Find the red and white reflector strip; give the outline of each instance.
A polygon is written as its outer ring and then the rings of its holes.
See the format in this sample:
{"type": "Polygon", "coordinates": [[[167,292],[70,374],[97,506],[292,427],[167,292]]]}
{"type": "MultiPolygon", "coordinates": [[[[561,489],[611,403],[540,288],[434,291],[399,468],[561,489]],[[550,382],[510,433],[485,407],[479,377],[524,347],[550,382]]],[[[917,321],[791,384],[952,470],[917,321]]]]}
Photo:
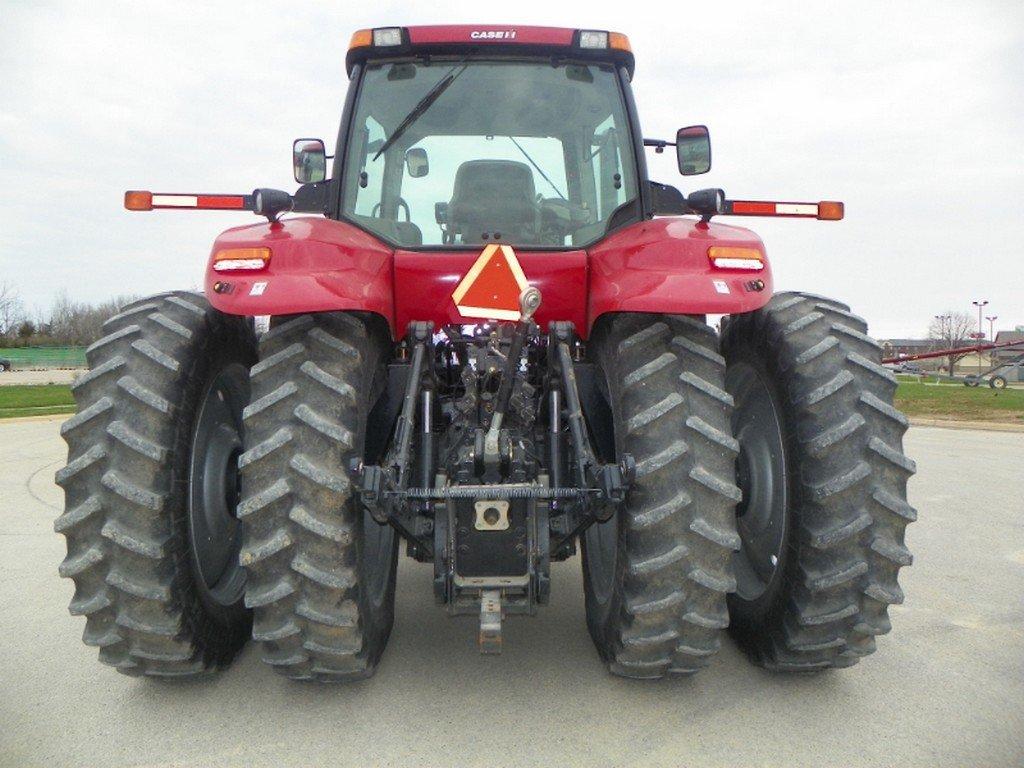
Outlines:
{"type": "Polygon", "coordinates": [[[821,220],[841,220],[844,215],[844,206],[842,202],[834,201],[822,201],[817,203],[733,200],[726,202],[724,215],[767,216],[810,218],[821,220]]]}
{"type": "Polygon", "coordinates": [[[195,194],[155,193],[147,191],[127,191],[125,195],[124,205],[127,210],[144,211],[159,209],[192,209],[215,210],[252,210],[253,206],[252,195],[195,194]]]}
{"type": "Polygon", "coordinates": [[[271,249],[266,247],[226,249],[216,252],[213,258],[213,269],[218,272],[233,271],[252,271],[264,269],[269,262],[272,254],[271,249]]]}
{"type": "Polygon", "coordinates": [[[764,266],[763,260],[764,256],[758,249],[745,247],[713,246],[708,249],[708,258],[715,267],[721,269],[756,271],[762,270],[764,266]]]}

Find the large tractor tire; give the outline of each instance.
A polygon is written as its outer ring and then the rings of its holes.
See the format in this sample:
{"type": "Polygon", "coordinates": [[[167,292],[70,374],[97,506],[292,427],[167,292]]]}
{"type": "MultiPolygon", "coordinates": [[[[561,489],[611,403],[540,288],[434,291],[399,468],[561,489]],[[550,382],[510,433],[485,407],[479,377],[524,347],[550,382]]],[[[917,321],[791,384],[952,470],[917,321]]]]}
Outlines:
{"type": "Polygon", "coordinates": [[[252,370],[252,402],[245,411],[246,450],[241,459],[243,499],[238,511],[245,532],[241,560],[248,573],[245,604],[254,609],[253,639],[261,642],[264,661],[289,678],[327,681],[357,679],[371,676],[387,642],[393,622],[397,541],[392,528],[379,525],[356,503],[353,470],[363,457],[368,415],[383,385],[390,341],[380,324],[345,313],[325,313],[280,319],[260,340],[260,361],[252,370]]]}
{"type": "Polygon", "coordinates": [[[904,601],[897,579],[899,569],[913,560],[904,543],[904,528],[917,514],[907,502],[907,481],[916,467],[902,452],[902,437],[909,422],[892,406],[897,379],[881,365],[881,347],[866,335],[866,323],[838,302],[808,294],[782,293],[757,312],[726,319],[721,346],[727,363],[726,387],[734,398],[733,431],[741,446],[738,467],[743,500],[736,513],[742,547],[735,560],[737,592],[730,596],[731,630],[755,661],[773,670],[800,672],[850,666],[875,650],[875,636],[890,631],[887,606],[904,601]]]}
{"type": "Polygon", "coordinates": [[[597,326],[588,350],[601,372],[597,385],[611,413],[615,455],[631,454],[636,463],[636,476],[625,507],[608,522],[591,525],[582,540],[586,614],[590,634],[612,673],[632,678],[659,678],[668,673],[690,674],[706,665],[719,648],[721,630],[728,625],[726,594],[735,588],[730,561],[739,544],[733,511],[741,495],[735,483],[735,460],[739,446],[730,433],[731,398],[724,388],[725,363],[716,350],[717,336],[703,321],[683,316],[618,314],[597,326]]]}
{"type": "Polygon", "coordinates": [[[244,575],[237,562],[240,539],[234,509],[237,498],[237,458],[241,450],[242,410],[248,401],[248,373],[257,356],[251,321],[218,313],[199,295],[179,291],[135,302],[105,324],[106,335],[87,350],[89,369],[72,387],[79,411],[61,427],[69,448],[68,464],[55,476],[66,495],[65,512],[55,521],[55,529],[66,536],[68,553],[59,572],[76,583],[70,613],[87,617],[83,642],[98,647],[100,660],[129,675],[190,676],[228,663],[249,637],[251,619],[242,602],[244,575]]]}

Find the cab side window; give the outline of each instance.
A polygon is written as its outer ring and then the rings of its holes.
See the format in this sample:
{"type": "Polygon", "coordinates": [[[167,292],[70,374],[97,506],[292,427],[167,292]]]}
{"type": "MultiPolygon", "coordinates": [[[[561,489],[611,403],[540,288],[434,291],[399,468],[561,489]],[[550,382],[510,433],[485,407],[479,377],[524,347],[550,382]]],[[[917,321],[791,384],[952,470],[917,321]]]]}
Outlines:
{"type": "Polygon", "coordinates": [[[621,143],[624,137],[620,136],[610,115],[594,129],[591,160],[596,189],[598,206],[598,218],[603,221],[617,208],[626,201],[626,186],[623,182],[623,166],[621,152],[621,143]]]}
{"type": "Polygon", "coordinates": [[[372,117],[367,117],[363,132],[363,149],[361,161],[361,173],[365,174],[365,186],[360,189],[356,198],[354,213],[363,216],[379,215],[379,207],[382,197],[385,163],[383,155],[375,161],[371,160],[385,141],[385,131],[379,122],[372,117]]]}

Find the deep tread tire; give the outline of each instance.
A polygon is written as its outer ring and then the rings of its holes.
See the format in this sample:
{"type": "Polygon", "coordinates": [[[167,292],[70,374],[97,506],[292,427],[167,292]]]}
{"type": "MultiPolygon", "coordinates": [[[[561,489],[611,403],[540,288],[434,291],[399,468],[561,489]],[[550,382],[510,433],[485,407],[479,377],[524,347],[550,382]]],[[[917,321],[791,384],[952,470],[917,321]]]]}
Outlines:
{"type": "Polygon", "coordinates": [[[781,293],[755,313],[726,318],[721,346],[728,365],[747,356],[760,360],[779,395],[791,491],[787,541],[779,566],[783,574],[773,598],[761,606],[730,596],[731,630],[755,661],[773,670],[803,672],[851,665],[875,650],[875,637],[891,630],[886,608],[905,599],[897,581],[898,570],[913,560],[904,543],[904,529],[917,515],[907,502],[906,485],[916,466],[902,451],[902,439],[909,421],[893,407],[896,377],[881,365],[881,347],[867,336],[867,324],[839,302],[809,294],[781,293]]]}
{"type": "Polygon", "coordinates": [[[388,352],[388,340],[377,325],[347,313],[323,313],[281,319],[260,341],[260,361],[251,371],[252,401],[245,413],[246,449],[240,460],[243,500],[238,509],[244,532],[241,561],[247,572],[246,604],[254,609],[253,638],[261,642],[264,661],[289,678],[328,681],[358,679],[371,676],[387,642],[393,621],[397,541],[389,528],[381,556],[375,561],[364,551],[364,525],[376,526],[355,503],[350,467],[362,457],[367,418],[388,352]],[[372,595],[370,571],[383,568],[378,596],[372,595]]]}
{"type": "Polygon", "coordinates": [[[612,410],[617,454],[628,452],[636,459],[637,473],[626,505],[617,517],[617,538],[611,588],[604,600],[595,585],[606,564],[597,564],[595,539],[584,536],[582,543],[587,621],[593,640],[611,672],[628,678],[659,678],[668,673],[690,674],[707,665],[720,646],[720,631],[728,624],[726,593],[736,587],[731,571],[731,554],[739,545],[733,510],[741,495],[735,483],[735,458],[739,446],[730,434],[731,397],[724,391],[725,362],[717,352],[717,334],[701,320],[683,316],[617,314],[600,324],[591,338],[589,353],[604,373],[606,395],[612,410]]]}
{"type": "Polygon", "coordinates": [[[186,493],[192,431],[197,406],[218,363],[233,360],[247,366],[255,361],[255,338],[250,321],[215,312],[201,295],[175,291],[131,303],[103,326],[106,335],[86,350],[89,369],[72,387],[78,410],[60,429],[69,449],[67,465],[56,473],[56,483],[65,490],[65,510],[53,527],[66,537],[68,553],[59,572],[76,583],[70,613],[87,617],[83,642],[98,647],[100,660],[129,675],[190,676],[227,664],[248,638],[250,619],[240,603],[217,610],[206,605],[193,578],[189,547],[186,493]]]}

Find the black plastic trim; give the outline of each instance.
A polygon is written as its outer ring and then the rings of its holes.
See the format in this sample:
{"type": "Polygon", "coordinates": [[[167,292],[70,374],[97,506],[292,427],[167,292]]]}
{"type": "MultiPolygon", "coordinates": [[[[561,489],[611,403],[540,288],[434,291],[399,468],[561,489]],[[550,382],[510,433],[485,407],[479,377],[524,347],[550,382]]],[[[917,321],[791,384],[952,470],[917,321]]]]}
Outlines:
{"type": "Polygon", "coordinates": [[[619,77],[627,115],[630,125],[634,149],[635,169],[637,176],[637,185],[641,206],[642,218],[653,218],[653,209],[641,127],[634,97],[631,89],[629,72],[624,68],[619,68],[619,77]]]}
{"type": "Polygon", "coordinates": [[[371,62],[380,63],[404,57],[427,58],[434,56],[459,58],[463,57],[484,59],[494,57],[565,59],[581,60],[590,63],[601,63],[624,68],[631,79],[635,69],[635,59],[631,52],[614,49],[582,49],[576,43],[578,32],[574,35],[574,44],[570,46],[560,45],[505,43],[452,42],[412,45],[408,43],[407,32],[403,29],[403,45],[384,48],[363,47],[349,51],[346,57],[347,70],[351,76],[356,67],[371,62]]]}
{"type": "Polygon", "coordinates": [[[341,220],[343,190],[344,164],[347,153],[347,140],[350,134],[350,124],[353,118],[355,105],[362,79],[362,67],[357,65],[351,69],[350,78],[350,85],[346,94],[332,166],[332,185],[327,215],[331,218],[341,220]]]}

